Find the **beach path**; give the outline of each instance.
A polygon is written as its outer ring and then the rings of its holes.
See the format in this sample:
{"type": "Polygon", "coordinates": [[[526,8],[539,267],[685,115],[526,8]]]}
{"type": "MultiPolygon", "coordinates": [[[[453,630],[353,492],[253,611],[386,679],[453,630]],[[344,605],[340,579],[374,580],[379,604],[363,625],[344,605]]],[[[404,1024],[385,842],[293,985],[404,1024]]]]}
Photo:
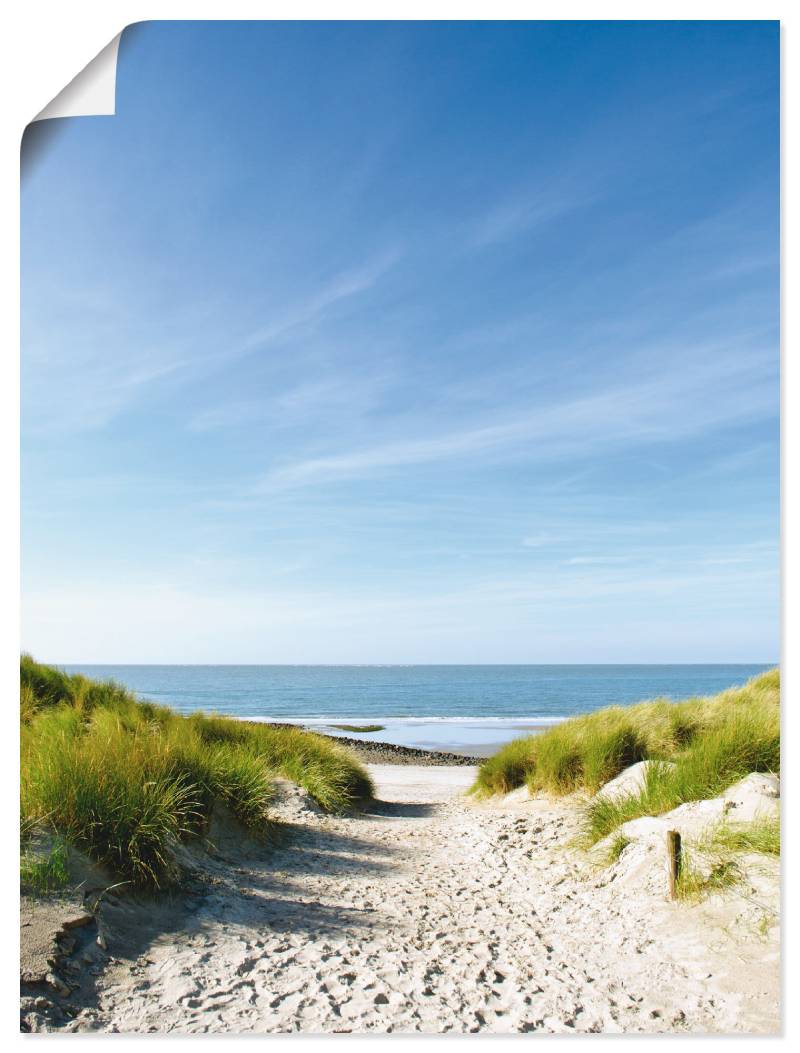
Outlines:
{"type": "Polygon", "coordinates": [[[361,816],[323,816],[296,795],[285,803],[289,833],[276,848],[230,837],[220,840],[210,884],[187,905],[160,911],[115,934],[113,909],[106,920],[111,962],[96,981],[92,1004],[81,1012],[73,1028],[130,1032],[476,1032],[769,1031],[777,1027],[777,969],[764,968],[765,946],[751,947],[727,935],[701,907],[689,907],[614,888],[606,874],[588,871],[586,858],[568,846],[579,830],[579,811],[568,801],[477,803],[464,795],[476,772],[470,767],[371,766],[380,798],[361,816]]]}

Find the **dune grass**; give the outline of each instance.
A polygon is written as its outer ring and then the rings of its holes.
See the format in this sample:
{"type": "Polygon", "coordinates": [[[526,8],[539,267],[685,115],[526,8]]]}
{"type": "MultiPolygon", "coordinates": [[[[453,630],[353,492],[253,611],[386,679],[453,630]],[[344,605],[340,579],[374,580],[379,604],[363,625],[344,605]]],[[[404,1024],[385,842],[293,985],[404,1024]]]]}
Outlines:
{"type": "Polygon", "coordinates": [[[742,854],[751,853],[773,856],[780,856],[780,819],[776,816],[765,816],[740,824],[720,823],[708,830],[689,848],[684,847],[683,862],[676,886],[677,897],[684,899],[696,899],[710,892],[719,891],[739,883],[746,876],[741,860],[742,854]]]}
{"type": "Polygon", "coordinates": [[[691,853],[684,852],[683,863],[675,885],[676,898],[683,900],[694,900],[714,892],[719,892],[738,884],[742,879],[742,872],[735,859],[727,856],[720,856],[706,867],[697,866],[691,853]]]}
{"type": "Polygon", "coordinates": [[[650,759],[642,792],[615,800],[596,798],[588,805],[586,821],[589,842],[600,840],[630,818],[664,813],[682,803],[712,797],[752,771],[778,772],[780,765],[780,672],[775,668],[719,695],[673,703],[661,699],[628,707],[610,707],[562,723],[542,733],[513,741],[482,764],[472,791],[480,797],[507,792],[526,783],[532,792],[544,791],[563,795],[580,789],[592,794],[606,782],[637,761],[650,759]]]}
{"type": "Polygon", "coordinates": [[[69,879],[67,863],[67,845],[59,838],[44,855],[38,855],[23,849],[20,862],[20,882],[22,887],[35,895],[42,895],[59,890],[67,886],[69,879]]]}
{"type": "Polygon", "coordinates": [[[746,824],[735,824],[723,823],[712,830],[705,843],[711,851],[748,852],[779,856],[781,841],[780,820],[778,816],[759,817],[746,824]]]}
{"type": "Polygon", "coordinates": [[[621,833],[619,833],[612,838],[608,848],[606,862],[609,866],[617,861],[628,846],[632,843],[631,839],[621,833]]]}
{"type": "Polygon", "coordinates": [[[21,660],[21,815],[27,828],[38,822],[54,829],[67,841],[136,884],[160,887],[179,877],[173,849],[179,840],[204,831],[216,802],[224,803],[238,820],[255,832],[267,830],[274,777],[279,774],[301,785],[327,811],[341,811],[372,795],[372,782],[362,765],[340,745],[308,732],[197,714],[187,717],[135,697],[119,685],[67,674],[23,656],[21,660]]]}

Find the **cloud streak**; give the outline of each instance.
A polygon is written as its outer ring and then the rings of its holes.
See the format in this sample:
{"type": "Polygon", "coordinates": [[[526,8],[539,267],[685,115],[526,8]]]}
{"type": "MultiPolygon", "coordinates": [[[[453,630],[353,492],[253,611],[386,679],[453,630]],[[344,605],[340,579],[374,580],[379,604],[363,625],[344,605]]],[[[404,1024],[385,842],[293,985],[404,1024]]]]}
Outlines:
{"type": "Polygon", "coordinates": [[[542,190],[511,198],[489,209],[475,224],[470,241],[473,247],[482,248],[509,241],[542,226],[551,223],[580,208],[592,203],[596,196],[582,193],[571,194],[560,191],[542,190]]]}
{"type": "Polygon", "coordinates": [[[396,262],[399,258],[398,250],[387,250],[361,266],[341,271],[307,299],[249,334],[242,343],[238,353],[246,353],[261,349],[315,323],[337,304],[369,291],[396,262]]]}
{"type": "Polygon", "coordinates": [[[690,366],[686,359],[671,369],[634,384],[623,385],[595,394],[566,399],[548,406],[533,405],[502,423],[463,427],[434,435],[390,441],[358,449],[312,457],[274,468],[253,486],[256,493],[358,479],[392,470],[505,452],[532,462],[574,457],[590,458],[609,448],[684,441],[705,432],[775,416],[775,385],[763,375],[759,356],[729,354],[726,360],[727,369],[721,376],[718,362],[710,360],[690,366]],[[713,382],[714,398],[706,393],[713,382]]]}

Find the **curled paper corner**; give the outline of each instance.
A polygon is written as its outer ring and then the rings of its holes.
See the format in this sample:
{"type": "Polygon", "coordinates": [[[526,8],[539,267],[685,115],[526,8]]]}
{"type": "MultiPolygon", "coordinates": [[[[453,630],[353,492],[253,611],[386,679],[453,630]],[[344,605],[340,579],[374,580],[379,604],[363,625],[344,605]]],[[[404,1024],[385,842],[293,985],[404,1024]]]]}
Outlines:
{"type": "Polygon", "coordinates": [[[120,32],[67,85],[30,123],[56,118],[84,116],[114,116],[116,103],[116,76],[119,45],[122,32],[120,32]]]}

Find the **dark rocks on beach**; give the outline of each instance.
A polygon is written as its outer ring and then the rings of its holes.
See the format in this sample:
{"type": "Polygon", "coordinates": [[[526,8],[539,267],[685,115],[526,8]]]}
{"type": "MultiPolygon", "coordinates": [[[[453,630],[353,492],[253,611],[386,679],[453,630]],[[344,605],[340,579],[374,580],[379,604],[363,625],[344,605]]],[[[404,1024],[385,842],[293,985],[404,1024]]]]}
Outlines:
{"type": "Polygon", "coordinates": [[[71,993],[72,988],[56,973],[52,972],[47,974],[46,978],[46,982],[58,995],[67,996],[71,993]]]}
{"type": "MultiPolygon", "coordinates": [[[[367,763],[444,766],[468,766],[480,763],[480,757],[448,752],[415,748],[337,735],[328,735],[317,727],[306,727],[302,728],[346,746],[358,755],[361,760],[367,763]]],[[[275,728],[296,729],[302,725],[275,721],[270,725],[275,728]]]]}
{"type": "Polygon", "coordinates": [[[479,763],[476,758],[461,754],[406,747],[383,742],[365,741],[353,738],[340,736],[326,736],[337,742],[346,746],[359,756],[366,763],[435,766],[467,766],[479,763]]]}
{"type": "Polygon", "coordinates": [[[68,930],[82,927],[91,924],[95,919],[93,914],[86,912],[78,912],[64,918],[62,922],[62,928],[68,930]]]}

